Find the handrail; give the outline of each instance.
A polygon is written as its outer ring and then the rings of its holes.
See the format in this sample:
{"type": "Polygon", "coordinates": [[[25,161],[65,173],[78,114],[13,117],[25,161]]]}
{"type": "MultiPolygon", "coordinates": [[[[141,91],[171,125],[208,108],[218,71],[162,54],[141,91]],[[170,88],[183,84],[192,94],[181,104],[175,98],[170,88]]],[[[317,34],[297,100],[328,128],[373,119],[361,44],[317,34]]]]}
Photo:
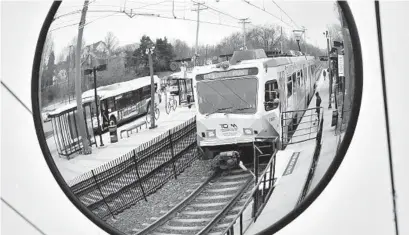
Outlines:
{"type": "MultiPolygon", "coordinates": [[[[229,225],[221,234],[226,234],[226,232],[230,230],[232,226],[236,223],[236,221],[243,213],[245,209],[246,209],[253,198],[254,194],[257,192],[260,185],[263,181],[264,176],[267,174],[268,167],[265,168],[263,172],[259,178],[258,182],[253,189],[249,197],[246,201],[239,213],[237,214],[233,220],[229,225]]],[[[273,161],[275,161],[278,150],[277,149],[273,152],[272,157],[267,164],[267,166],[273,163],[273,161]]],[[[274,170],[275,172],[275,169],[271,169],[269,170],[274,170]]]]}
{"type": "Polygon", "coordinates": [[[281,114],[288,113],[301,112],[309,110],[315,110],[316,108],[315,106],[314,108],[302,109],[287,111],[280,112],[283,113],[281,114]]]}

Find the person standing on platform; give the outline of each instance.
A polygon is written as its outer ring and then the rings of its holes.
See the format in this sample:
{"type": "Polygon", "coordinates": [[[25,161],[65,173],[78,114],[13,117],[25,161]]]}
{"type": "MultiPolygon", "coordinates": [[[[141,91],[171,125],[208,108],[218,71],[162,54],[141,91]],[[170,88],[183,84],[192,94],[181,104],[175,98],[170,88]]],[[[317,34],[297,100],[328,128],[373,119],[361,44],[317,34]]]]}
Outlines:
{"type": "MultiPolygon", "coordinates": [[[[317,116],[316,121],[320,120],[319,119],[320,113],[320,109],[321,101],[322,101],[320,96],[318,92],[316,92],[316,110],[317,116]]],[[[312,125],[315,125],[315,121],[314,124],[312,125]]]]}
{"type": "Polygon", "coordinates": [[[326,70],[323,70],[324,82],[326,79],[326,70]]]}

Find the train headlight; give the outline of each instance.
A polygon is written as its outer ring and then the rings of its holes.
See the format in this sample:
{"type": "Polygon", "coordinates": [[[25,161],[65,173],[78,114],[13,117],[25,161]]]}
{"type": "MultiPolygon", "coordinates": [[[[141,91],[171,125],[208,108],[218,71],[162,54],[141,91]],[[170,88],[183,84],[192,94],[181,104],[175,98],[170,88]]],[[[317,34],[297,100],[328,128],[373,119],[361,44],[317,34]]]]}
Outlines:
{"type": "Polygon", "coordinates": [[[243,133],[246,135],[252,135],[253,134],[253,130],[250,128],[243,128],[243,133]]]}
{"type": "Polygon", "coordinates": [[[206,132],[206,136],[209,138],[215,138],[216,136],[216,130],[207,130],[206,132]]]}

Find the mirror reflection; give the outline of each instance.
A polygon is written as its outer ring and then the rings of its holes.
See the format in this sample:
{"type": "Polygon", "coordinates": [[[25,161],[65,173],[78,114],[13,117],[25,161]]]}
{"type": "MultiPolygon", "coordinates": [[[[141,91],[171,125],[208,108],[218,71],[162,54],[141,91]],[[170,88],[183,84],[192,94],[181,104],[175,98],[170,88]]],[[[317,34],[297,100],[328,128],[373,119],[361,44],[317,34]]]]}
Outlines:
{"type": "Polygon", "coordinates": [[[127,234],[255,234],[278,221],[297,207],[320,181],[335,157],[349,121],[354,87],[353,53],[350,34],[341,10],[335,2],[231,1],[227,0],[203,1],[172,0],[158,1],[93,1],[61,3],[44,44],[39,82],[41,111],[46,142],[58,169],[72,191],[87,208],[108,224],[127,234]]]}

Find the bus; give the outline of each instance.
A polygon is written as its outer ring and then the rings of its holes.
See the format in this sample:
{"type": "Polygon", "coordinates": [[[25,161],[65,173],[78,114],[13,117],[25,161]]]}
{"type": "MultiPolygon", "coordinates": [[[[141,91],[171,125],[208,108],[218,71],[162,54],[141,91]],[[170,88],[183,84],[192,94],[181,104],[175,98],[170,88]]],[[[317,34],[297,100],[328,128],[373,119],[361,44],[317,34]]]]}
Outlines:
{"type": "MultiPolygon", "coordinates": [[[[120,125],[129,120],[146,114],[150,111],[151,105],[151,79],[150,75],[145,77],[137,78],[129,81],[113,84],[97,88],[97,95],[99,110],[99,117],[101,128],[98,127],[98,123],[95,106],[95,102],[92,102],[91,109],[93,126],[97,128],[93,130],[97,132],[100,130],[106,131],[111,122],[116,125],[120,125]]],[[[161,100],[158,93],[158,88],[160,85],[160,79],[154,74],[155,98],[155,105],[159,104],[161,100]]],[[[87,100],[91,99],[94,101],[95,94],[94,88],[83,93],[83,99],[87,100]]]]}

